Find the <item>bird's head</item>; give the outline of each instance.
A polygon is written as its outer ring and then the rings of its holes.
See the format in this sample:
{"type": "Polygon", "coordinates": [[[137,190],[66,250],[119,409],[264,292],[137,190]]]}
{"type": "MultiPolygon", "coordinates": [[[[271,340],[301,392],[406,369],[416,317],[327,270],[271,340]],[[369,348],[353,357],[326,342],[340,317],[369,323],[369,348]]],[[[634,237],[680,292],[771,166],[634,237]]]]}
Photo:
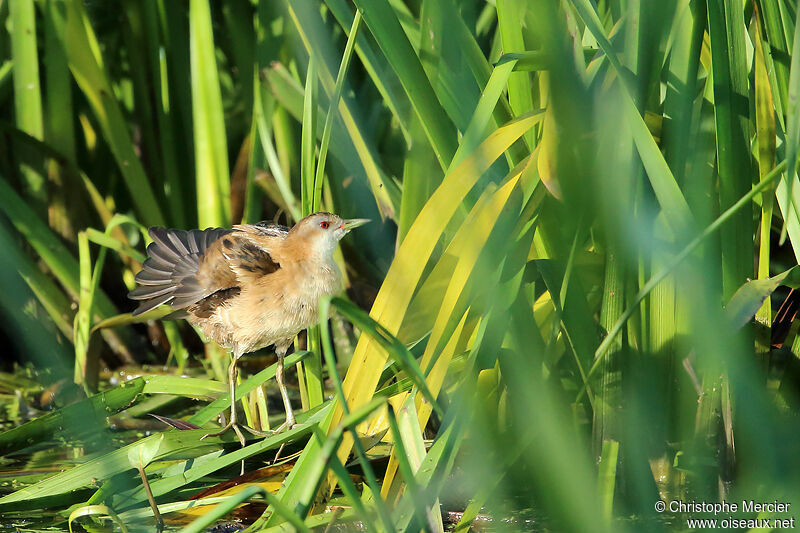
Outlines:
{"type": "Polygon", "coordinates": [[[324,212],[318,212],[307,216],[296,223],[290,231],[291,239],[297,239],[318,254],[332,254],[339,240],[351,230],[366,223],[369,219],[343,219],[335,214],[324,212]]]}

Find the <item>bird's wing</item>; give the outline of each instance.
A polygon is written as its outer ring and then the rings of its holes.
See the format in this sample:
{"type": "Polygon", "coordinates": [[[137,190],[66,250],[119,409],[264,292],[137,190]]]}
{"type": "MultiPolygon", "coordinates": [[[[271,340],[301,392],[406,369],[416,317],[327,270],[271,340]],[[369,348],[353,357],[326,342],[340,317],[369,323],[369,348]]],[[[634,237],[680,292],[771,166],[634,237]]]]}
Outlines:
{"type": "Polygon", "coordinates": [[[235,285],[236,276],[225,264],[224,257],[213,253],[221,237],[230,234],[232,230],[223,228],[213,228],[187,231],[160,227],[153,227],[148,230],[153,242],[147,248],[148,257],[135,279],[139,286],[129,294],[129,298],[142,301],[133,313],[134,317],[163,304],[169,304],[175,309],[182,309],[218,291],[235,285]],[[205,276],[201,279],[197,276],[201,270],[216,273],[216,276],[205,276]]]}
{"type": "Polygon", "coordinates": [[[274,273],[282,267],[275,257],[275,252],[285,239],[288,234],[288,228],[274,225],[267,226],[257,225],[237,225],[234,232],[220,240],[220,248],[222,253],[241,284],[246,284],[266,275],[274,273]]]}
{"type": "Polygon", "coordinates": [[[245,224],[234,226],[234,229],[246,232],[251,234],[269,237],[285,238],[288,234],[290,230],[288,227],[267,221],[262,221],[252,225],[247,225],[245,224]]]}

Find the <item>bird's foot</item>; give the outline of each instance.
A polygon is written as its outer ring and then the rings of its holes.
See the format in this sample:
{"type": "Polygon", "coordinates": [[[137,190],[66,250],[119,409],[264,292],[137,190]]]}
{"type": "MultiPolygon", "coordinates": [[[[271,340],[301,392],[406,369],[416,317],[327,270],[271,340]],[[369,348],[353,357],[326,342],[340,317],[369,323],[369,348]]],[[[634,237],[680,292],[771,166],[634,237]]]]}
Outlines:
{"type": "Polygon", "coordinates": [[[274,430],[271,430],[273,434],[279,433],[283,431],[287,431],[293,428],[298,425],[293,415],[291,418],[287,418],[284,423],[274,430]]]}
{"type": "Polygon", "coordinates": [[[262,437],[266,437],[270,436],[275,432],[271,431],[261,431],[245,425],[240,426],[248,432],[255,436],[262,437]]]}
{"type": "MultiPolygon", "coordinates": [[[[218,432],[205,434],[200,440],[202,440],[208,437],[214,437],[223,435],[230,430],[233,429],[236,434],[239,441],[244,448],[245,444],[245,438],[241,431],[239,424],[232,421],[227,424],[218,432]]],[[[247,429],[252,429],[245,426],[241,426],[247,429]]]]}
{"type": "Polygon", "coordinates": [[[244,445],[244,438],[240,431],[243,429],[254,436],[261,437],[268,437],[277,432],[273,430],[263,431],[257,430],[249,426],[243,424],[229,423],[217,432],[204,435],[201,439],[202,440],[207,437],[220,436],[222,435],[231,429],[234,429],[243,445],[244,445]]]}

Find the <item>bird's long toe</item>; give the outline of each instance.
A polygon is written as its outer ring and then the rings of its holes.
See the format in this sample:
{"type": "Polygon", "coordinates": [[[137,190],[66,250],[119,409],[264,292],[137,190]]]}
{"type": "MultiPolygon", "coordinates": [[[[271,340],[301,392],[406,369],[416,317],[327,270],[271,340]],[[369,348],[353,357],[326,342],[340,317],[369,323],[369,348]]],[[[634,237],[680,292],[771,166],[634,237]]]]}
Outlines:
{"type": "Polygon", "coordinates": [[[295,419],[291,418],[286,420],[286,421],[273,431],[273,434],[278,433],[292,429],[298,425],[295,419]]]}
{"type": "Polygon", "coordinates": [[[259,437],[266,437],[270,436],[274,434],[274,431],[260,431],[246,425],[243,425],[242,428],[253,435],[259,437]]]}
{"type": "Polygon", "coordinates": [[[232,423],[228,423],[228,424],[224,426],[221,430],[213,433],[208,433],[202,436],[200,440],[203,440],[209,437],[216,437],[224,435],[227,432],[233,428],[234,424],[232,423]]]}
{"type": "MultiPolygon", "coordinates": [[[[233,429],[242,447],[245,447],[246,440],[244,436],[241,431],[239,423],[230,422],[220,430],[221,431],[206,434],[199,440],[203,440],[208,437],[214,437],[221,436],[233,429]]],[[[246,426],[242,426],[247,429],[251,429],[246,426]]]]}

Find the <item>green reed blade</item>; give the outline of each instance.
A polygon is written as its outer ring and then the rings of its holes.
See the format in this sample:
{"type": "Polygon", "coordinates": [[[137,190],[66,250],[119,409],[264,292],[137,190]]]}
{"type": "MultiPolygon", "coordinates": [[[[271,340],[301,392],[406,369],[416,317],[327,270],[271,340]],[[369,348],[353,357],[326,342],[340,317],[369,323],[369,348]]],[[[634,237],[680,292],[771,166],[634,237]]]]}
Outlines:
{"type": "Polygon", "coordinates": [[[320,145],[319,158],[314,176],[313,191],[312,212],[319,210],[321,206],[322,190],[325,172],[325,166],[333,123],[335,116],[335,112],[339,105],[349,64],[352,56],[361,20],[361,11],[356,11],[336,78],[336,83],[332,94],[330,98],[328,110],[326,116],[320,145]]]}
{"type": "MultiPolygon", "coordinates": [[[[42,112],[42,99],[40,87],[35,8],[33,0],[21,0],[10,3],[9,8],[12,29],[10,33],[14,68],[13,72],[14,86],[14,106],[16,123],[21,130],[37,139],[43,139],[44,130],[42,112]]],[[[26,167],[22,167],[22,174],[25,181],[26,192],[38,210],[43,210],[48,198],[42,168],[26,167]]]]}
{"type": "Polygon", "coordinates": [[[393,69],[397,74],[428,137],[441,167],[446,168],[455,152],[456,142],[453,129],[430,84],[409,40],[404,33],[397,16],[387,0],[357,0],[356,5],[363,15],[364,20],[393,69]]]}
{"type": "Polygon", "coordinates": [[[229,167],[225,123],[220,90],[218,69],[216,59],[209,0],[191,0],[189,13],[192,93],[192,113],[193,121],[198,220],[199,228],[226,226],[230,224],[230,192],[229,167]]]}

